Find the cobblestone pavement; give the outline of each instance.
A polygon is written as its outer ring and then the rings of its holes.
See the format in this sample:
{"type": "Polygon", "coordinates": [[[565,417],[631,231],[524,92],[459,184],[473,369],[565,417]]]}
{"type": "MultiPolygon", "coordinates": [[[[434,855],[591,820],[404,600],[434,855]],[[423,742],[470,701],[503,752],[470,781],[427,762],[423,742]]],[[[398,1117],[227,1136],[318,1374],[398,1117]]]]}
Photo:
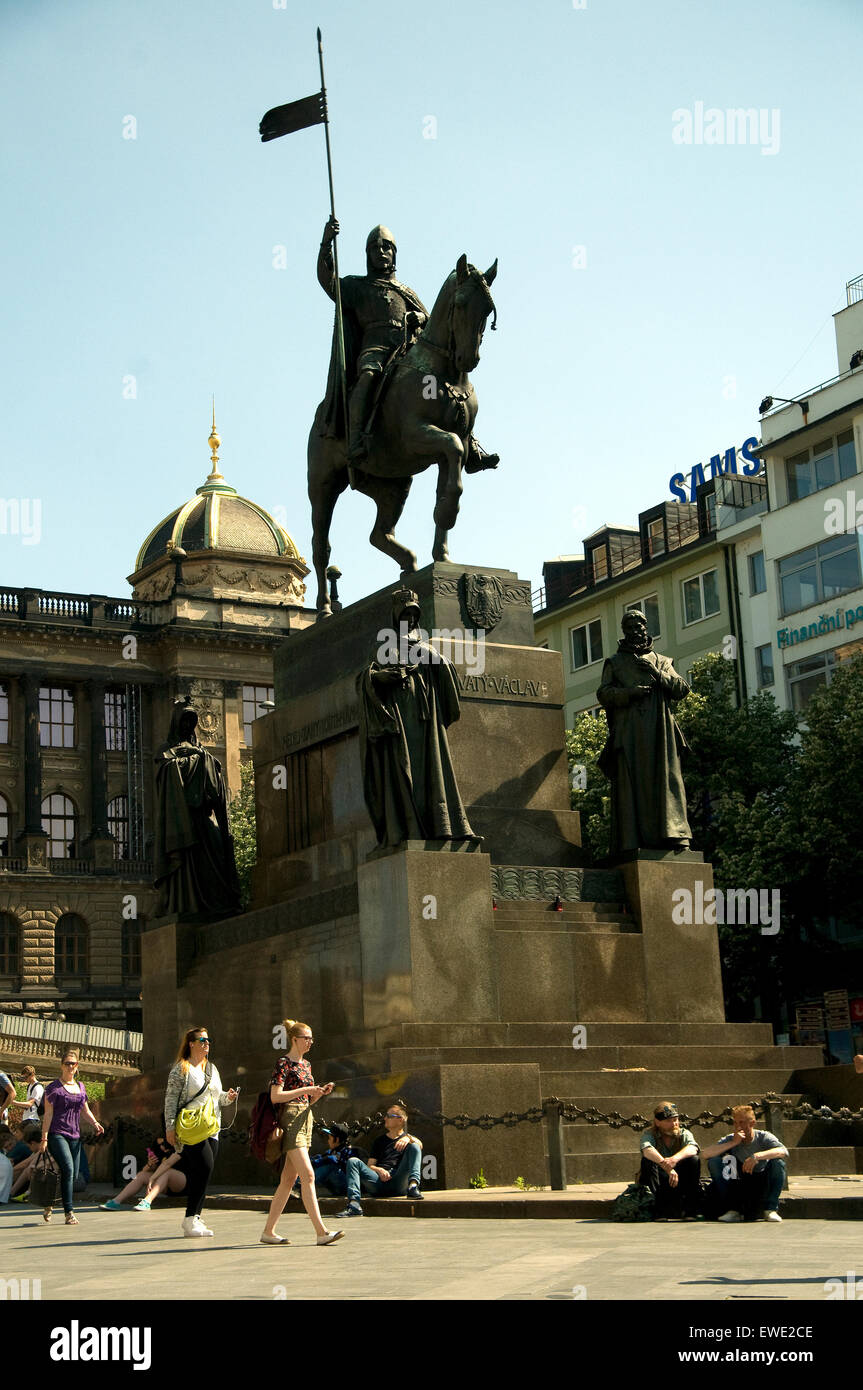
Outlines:
{"type": "Polygon", "coordinates": [[[0,1211],[0,1279],[40,1279],[42,1299],[64,1298],[72,1288],[79,1300],[155,1300],[175,1298],[180,1285],[200,1299],[495,1300],[769,1300],[779,1304],[799,1300],[828,1302],[829,1280],[861,1279],[857,1294],[863,1297],[863,1255],[858,1221],[812,1220],[738,1225],[697,1224],[617,1225],[593,1220],[453,1219],[421,1221],[358,1218],[342,1221],[345,1238],[330,1248],[316,1248],[309,1220],[295,1211],[283,1218],[279,1230],[293,1242],[284,1248],[259,1245],[263,1216],[255,1211],[204,1211],[216,1235],[204,1241],[181,1237],[181,1210],[164,1208],[145,1214],[79,1208],[79,1227],[66,1227],[59,1211],[49,1226],[30,1208],[15,1206],[0,1211]]]}

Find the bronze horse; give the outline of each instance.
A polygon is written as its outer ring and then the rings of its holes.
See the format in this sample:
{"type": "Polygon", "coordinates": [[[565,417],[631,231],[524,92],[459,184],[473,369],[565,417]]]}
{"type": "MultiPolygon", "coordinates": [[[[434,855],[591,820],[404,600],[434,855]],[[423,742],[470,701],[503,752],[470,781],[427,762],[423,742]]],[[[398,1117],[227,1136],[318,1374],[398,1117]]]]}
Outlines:
{"type": "Polygon", "coordinates": [[[318,582],[317,607],[319,619],[332,615],[327,571],[330,555],[329,530],[336,501],[349,484],[374,500],[378,511],[369,541],[398,562],[403,575],[417,570],[417,555],[395,539],[394,530],[403,511],[414,475],[437,463],[439,474],[434,512],[435,532],[432,554],[435,560],[448,560],[447,537],[457,519],[464,467],[469,472],[496,467],[498,455],[484,454],[471,436],[478,403],[467,373],[475,369],[488,316],[496,312],[489,288],[497,274],[497,260],[483,275],[462,256],[442,286],[425,327],[398,362],[375,412],[367,459],[349,475],[344,439],[324,437],[322,420],[324,401],[318,408],[308,441],[308,491],[312,509],[313,563],[318,582]]]}

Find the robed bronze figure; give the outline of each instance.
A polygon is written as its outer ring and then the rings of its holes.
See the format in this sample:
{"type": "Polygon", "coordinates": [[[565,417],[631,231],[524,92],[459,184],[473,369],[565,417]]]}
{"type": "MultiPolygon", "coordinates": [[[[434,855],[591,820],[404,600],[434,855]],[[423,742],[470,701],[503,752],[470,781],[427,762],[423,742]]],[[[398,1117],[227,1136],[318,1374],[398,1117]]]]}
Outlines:
{"type": "Polygon", "coordinates": [[[611,781],[611,854],[641,849],[681,850],[689,848],[691,833],[687,815],[685,791],[680,758],[688,746],[672,712],[672,705],[690,694],[690,686],[675,672],[671,660],[653,651],[645,614],[634,610],[624,614],[618,652],[605,661],[597,697],[606,710],[610,733],[599,760],[599,768],[611,781]]]}
{"type": "Polygon", "coordinates": [[[388,660],[375,660],[358,676],[360,751],[364,796],[380,847],[394,847],[406,839],[477,840],[471,828],[457,786],[446,734],[447,727],[460,717],[460,708],[455,669],[423,639],[419,626],[419,603],[415,592],[400,589],[393,596],[393,628],[377,658],[385,654],[388,660]]]}
{"type": "Polygon", "coordinates": [[[174,707],[168,739],[156,755],[156,829],[154,865],[158,916],[192,917],[221,916],[240,911],[240,891],[228,821],[226,786],[219,761],[200,745],[195,734],[199,715],[187,701],[176,701],[174,707]]]}

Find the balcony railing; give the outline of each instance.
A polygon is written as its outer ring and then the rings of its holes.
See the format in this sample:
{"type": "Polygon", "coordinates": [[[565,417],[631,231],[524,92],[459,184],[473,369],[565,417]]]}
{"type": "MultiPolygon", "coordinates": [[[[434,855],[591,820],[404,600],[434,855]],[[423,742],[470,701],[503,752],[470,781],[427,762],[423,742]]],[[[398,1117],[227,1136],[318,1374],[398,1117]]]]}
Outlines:
{"type": "Polygon", "coordinates": [[[94,861],[74,858],[56,858],[52,857],[47,860],[51,872],[69,875],[88,875],[94,873],[95,868],[94,861]]]}
{"type": "Polygon", "coordinates": [[[11,873],[18,873],[26,871],[26,858],[13,857],[0,857],[0,872],[11,873]]]}
{"type": "Polygon", "coordinates": [[[863,299],[863,274],[846,283],[846,297],[848,306],[863,299]]]}
{"type": "Polygon", "coordinates": [[[105,623],[149,625],[152,621],[147,606],[125,599],[114,599],[56,591],[2,588],[0,592],[0,617],[16,617],[23,620],[37,618],[50,621],[81,623],[87,625],[105,623]]]}

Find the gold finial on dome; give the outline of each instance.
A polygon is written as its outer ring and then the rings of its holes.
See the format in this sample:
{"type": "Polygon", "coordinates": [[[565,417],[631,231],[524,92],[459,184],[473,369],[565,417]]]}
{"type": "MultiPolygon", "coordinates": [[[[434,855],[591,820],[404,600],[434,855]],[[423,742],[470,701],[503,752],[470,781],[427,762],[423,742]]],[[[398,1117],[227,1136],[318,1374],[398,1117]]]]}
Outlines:
{"type": "Polygon", "coordinates": [[[207,483],[224,482],[223,476],[219,470],[219,464],[218,451],[221,445],[221,439],[216,430],[214,396],[213,398],[212,429],[208,441],[211,452],[211,471],[207,479],[207,483]]]}

